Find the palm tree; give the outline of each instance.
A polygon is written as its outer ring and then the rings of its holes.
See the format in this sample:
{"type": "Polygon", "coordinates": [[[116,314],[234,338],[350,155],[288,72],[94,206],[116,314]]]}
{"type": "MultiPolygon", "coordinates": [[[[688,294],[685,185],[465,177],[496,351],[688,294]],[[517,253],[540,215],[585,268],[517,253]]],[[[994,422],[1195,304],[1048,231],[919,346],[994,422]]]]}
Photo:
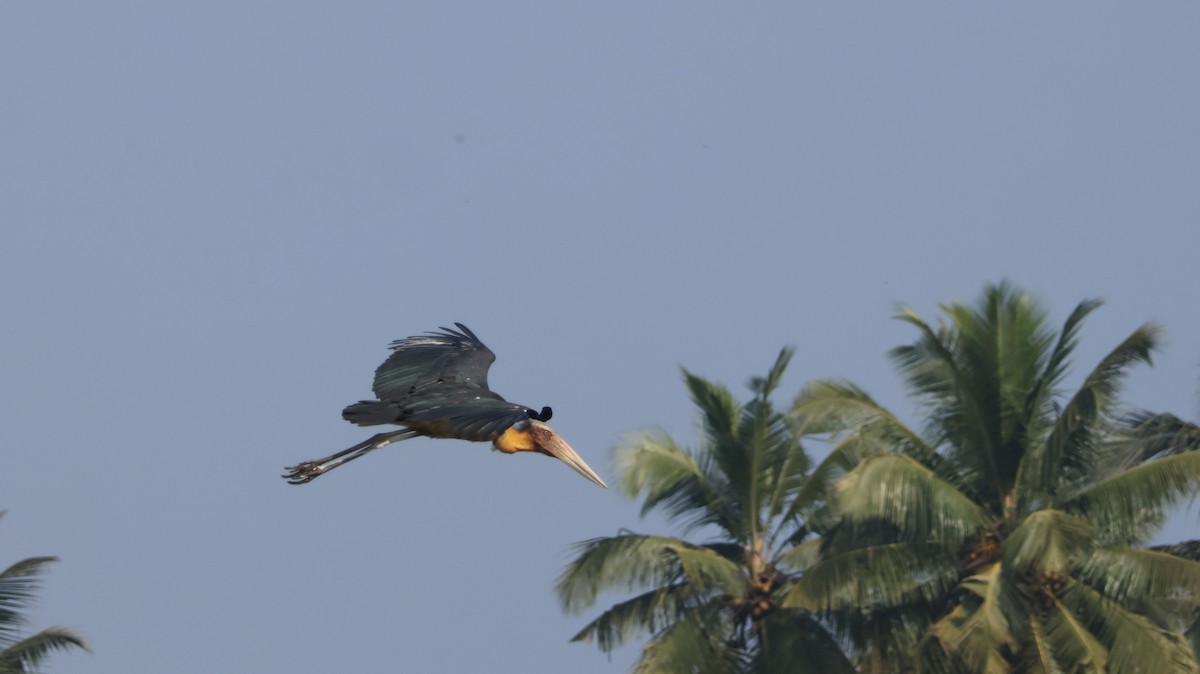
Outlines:
{"type": "Polygon", "coordinates": [[[889,354],[927,418],[923,429],[915,431],[857,387],[844,381],[818,381],[805,387],[792,411],[810,433],[827,433],[836,445],[814,474],[833,481],[829,506],[840,522],[825,539],[821,557],[792,588],[783,605],[824,613],[855,643],[868,671],[1041,672],[1200,672],[1200,664],[1183,635],[1178,617],[1200,606],[1200,563],[1168,550],[1142,548],[1164,520],[1170,507],[1200,490],[1200,454],[1193,434],[1166,431],[1161,414],[1124,415],[1117,396],[1129,367],[1149,360],[1159,341],[1160,329],[1144,324],[1106,355],[1068,399],[1060,393],[1083,319],[1101,304],[1097,300],[1080,303],[1057,332],[1049,327],[1046,313],[1031,295],[1003,282],[986,288],[977,305],[950,304],[936,329],[907,307],[899,317],[918,329],[919,339],[889,354]]]}
{"type": "Polygon", "coordinates": [[[75,648],[88,649],[83,639],[73,631],[58,627],[52,627],[28,636],[22,636],[21,627],[28,622],[22,612],[29,606],[39,586],[39,581],[48,564],[58,560],[53,557],[34,557],[17,562],[0,573],[0,674],[22,674],[33,671],[54,651],[75,648]]]}
{"type": "Polygon", "coordinates": [[[853,671],[837,641],[811,612],[781,608],[780,601],[818,548],[803,517],[818,507],[821,490],[808,476],[811,464],[788,417],[773,408],[770,399],[793,352],[785,348],[766,377],[751,380],[752,400],[739,404],[727,388],[684,371],[684,379],[703,421],[703,443],[689,452],[663,431],[645,431],[625,438],[614,454],[619,490],[633,498],[642,497],[642,515],[658,509],[686,533],[707,533],[715,538],[699,544],[675,537],[638,534],[623,530],[617,535],[577,543],[578,554],[558,580],[557,592],[565,611],[576,612],[592,607],[601,591],[640,592],[603,612],[576,635],[574,641],[594,641],[605,653],[634,638],[651,636],[633,670],[638,673],[688,673],[806,671],[837,673],[853,671]]]}
{"type": "MultiPolygon", "coordinates": [[[[1200,447],[1200,426],[1180,419],[1170,414],[1158,414],[1134,419],[1133,426],[1144,441],[1143,448],[1146,453],[1158,453],[1173,447],[1200,447]]],[[[1185,632],[1195,654],[1200,660],[1200,608],[1195,601],[1176,601],[1170,599],[1159,603],[1163,609],[1174,615],[1178,623],[1185,632]]],[[[1160,545],[1149,548],[1153,551],[1173,555],[1200,563],[1200,538],[1174,544],[1160,545]]]]}

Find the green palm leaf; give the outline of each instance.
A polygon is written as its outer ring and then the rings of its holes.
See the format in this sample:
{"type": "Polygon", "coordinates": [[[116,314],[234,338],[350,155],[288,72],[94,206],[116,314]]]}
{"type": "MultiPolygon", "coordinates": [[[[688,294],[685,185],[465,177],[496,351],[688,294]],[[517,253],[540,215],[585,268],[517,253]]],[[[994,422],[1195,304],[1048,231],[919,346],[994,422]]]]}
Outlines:
{"type": "Polygon", "coordinates": [[[30,636],[7,645],[0,653],[0,674],[22,674],[36,670],[54,651],[66,651],[76,647],[88,651],[88,647],[82,637],[73,631],[58,627],[43,630],[30,636]]]}
{"type": "Polygon", "coordinates": [[[1059,333],[1058,339],[1034,388],[1030,393],[1031,408],[1050,397],[1066,375],[1070,357],[1078,343],[1078,335],[1084,319],[1104,303],[1098,299],[1089,299],[1079,303],[1064,323],[1059,333]]]}
{"type": "Polygon", "coordinates": [[[990,526],[990,518],[977,504],[928,468],[908,456],[875,456],[866,460],[835,485],[837,512],[853,521],[877,519],[895,524],[914,541],[936,541],[944,545],[957,545],[990,526]]]}
{"type": "Polygon", "coordinates": [[[654,633],[673,623],[678,615],[687,607],[696,603],[693,589],[687,583],[677,583],[648,591],[630,599],[616,604],[587,625],[570,640],[574,641],[595,642],[602,651],[610,652],[630,639],[654,633]]]}
{"type": "Polygon", "coordinates": [[[1146,324],[1136,330],[1104,358],[1088,376],[1080,388],[1058,416],[1052,432],[1032,460],[1038,467],[1031,478],[1037,480],[1025,490],[1028,498],[1034,495],[1054,498],[1065,480],[1086,472],[1096,459],[1094,446],[1108,429],[1113,415],[1121,382],[1130,367],[1139,362],[1150,364],[1152,351],[1156,349],[1161,335],[1161,329],[1151,324],[1146,324]]]}
{"type": "MultiPolygon", "coordinates": [[[[798,488],[782,516],[782,521],[787,522],[799,519],[802,515],[816,510],[815,505],[823,502],[833,484],[864,461],[867,457],[893,453],[891,446],[869,439],[871,435],[869,430],[864,432],[856,431],[849,433],[841,439],[798,488]]],[[[781,528],[776,534],[784,533],[781,528]]],[[[776,543],[772,538],[770,545],[776,543]]]]}
{"type": "MultiPolygon", "coordinates": [[[[1052,648],[1058,660],[1072,664],[1077,672],[1103,674],[1107,670],[1108,650],[1080,621],[1060,600],[1056,600],[1045,620],[1045,640],[1052,648]]],[[[1037,619],[1034,613],[1033,619],[1037,619]]]]}
{"type": "Polygon", "coordinates": [[[739,525],[738,515],[725,507],[720,492],[723,485],[705,472],[695,458],[678,445],[668,434],[660,430],[649,430],[625,436],[613,453],[620,491],[631,497],[643,496],[642,515],[661,507],[670,518],[684,521],[688,528],[715,524],[727,530],[736,530],[739,525]]]}
{"type": "Polygon", "coordinates": [[[1006,569],[1019,573],[1038,576],[1054,573],[1065,573],[1087,557],[1095,543],[1087,519],[1058,510],[1042,510],[1029,515],[1009,536],[1004,547],[1004,564],[1006,569]]]}
{"type": "Polygon", "coordinates": [[[615,537],[594,539],[577,544],[578,555],[559,578],[555,589],[565,610],[577,611],[591,606],[602,590],[633,590],[669,585],[681,580],[700,592],[715,588],[733,595],[740,591],[745,579],[739,565],[709,549],[693,545],[679,539],[667,537],[627,534],[615,537]]]}
{"type": "Polygon", "coordinates": [[[56,557],[34,557],[17,562],[0,573],[0,643],[14,638],[24,621],[22,611],[28,608],[35,597],[41,583],[41,577],[49,564],[58,561],[56,557]]]}
{"type": "Polygon", "coordinates": [[[1195,561],[1159,551],[1120,548],[1097,550],[1083,566],[1081,578],[1118,602],[1125,603],[1147,598],[1160,599],[1190,598],[1196,603],[1200,603],[1200,561],[1195,561]]]}
{"type": "Polygon", "coordinates": [[[853,429],[872,427],[874,436],[886,441],[893,451],[904,451],[929,463],[936,461],[934,449],[919,435],[904,424],[888,410],[876,402],[862,389],[849,382],[837,380],[819,380],[805,385],[795,400],[791,413],[801,422],[801,431],[806,434],[821,434],[838,433],[853,429]]]}
{"type": "Polygon", "coordinates": [[[964,664],[968,671],[1001,674],[1012,670],[1005,654],[1017,645],[1012,633],[1017,611],[1015,607],[1016,601],[1012,596],[1014,589],[1005,579],[1001,564],[996,563],[964,581],[964,586],[975,598],[961,603],[930,628],[930,638],[937,641],[943,651],[953,659],[964,664]]]}
{"type": "Polygon", "coordinates": [[[1044,632],[1045,629],[1037,615],[1032,615],[1030,619],[1030,636],[1025,651],[1025,658],[1028,674],[1062,674],[1062,671],[1054,657],[1049,638],[1044,632]]]}
{"type": "Polygon", "coordinates": [[[1133,612],[1082,583],[1070,583],[1061,596],[1061,601],[1109,650],[1107,666],[1111,674],[1129,674],[1155,672],[1171,672],[1175,674],[1195,674],[1200,671],[1200,664],[1181,634],[1164,629],[1154,624],[1144,616],[1133,612]]]}
{"type": "Polygon", "coordinates": [[[957,581],[957,561],[940,546],[928,543],[903,542],[862,547],[826,555],[793,584],[783,601],[783,606],[818,612],[900,605],[921,600],[927,601],[942,595],[951,589],[957,581]]]}
{"type": "Polygon", "coordinates": [[[733,674],[742,668],[741,655],[732,647],[719,616],[722,608],[715,603],[702,606],[692,610],[657,635],[643,647],[642,655],[631,670],[632,674],[733,674]]]}
{"type": "Polygon", "coordinates": [[[1164,518],[1166,509],[1194,495],[1200,488],[1200,451],[1189,451],[1185,453],[1165,456],[1127,469],[1117,474],[1082,488],[1065,504],[1068,508],[1084,515],[1103,539],[1115,542],[1136,543],[1145,539],[1164,518]]]}
{"type": "Polygon", "coordinates": [[[824,674],[853,674],[855,669],[842,650],[841,646],[811,614],[802,611],[778,610],[769,615],[763,622],[760,644],[750,668],[756,674],[768,674],[776,672],[820,672],[824,674]]]}
{"type": "Polygon", "coordinates": [[[822,557],[822,540],[814,538],[803,542],[796,543],[776,556],[775,560],[778,565],[784,568],[799,572],[805,571],[816,564],[822,557]]]}
{"type": "Polygon", "coordinates": [[[1155,413],[1143,410],[1131,413],[1124,418],[1125,432],[1114,444],[1115,461],[1111,472],[1117,472],[1154,458],[1200,449],[1200,425],[1186,421],[1168,413],[1155,413]]]}
{"type": "Polygon", "coordinates": [[[1155,546],[1149,549],[1159,552],[1165,553],[1194,561],[1200,561],[1200,539],[1196,539],[1174,544],[1170,544],[1155,546]]]}
{"type": "Polygon", "coordinates": [[[749,475],[749,463],[745,452],[738,441],[737,431],[741,416],[740,407],[727,387],[704,379],[683,369],[683,375],[694,404],[699,408],[708,446],[712,456],[731,486],[746,485],[749,475]]]}
{"type": "MultiPolygon", "coordinates": [[[[800,512],[810,511],[822,501],[826,485],[817,483],[814,475],[810,473],[813,463],[799,440],[800,434],[794,421],[786,417],[776,415],[774,424],[787,430],[782,437],[776,439],[777,447],[768,453],[769,463],[768,474],[764,476],[764,486],[770,493],[765,508],[766,526],[770,528],[778,517],[786,523],[795,519],[800,512]]],[[[768,537],[768,547],[774,546],[776,536],[785,531],[786,527],[777,527],[768,537]]]]}
{"type": "Polygon", "coordinates": [[[35,670],[52,652],[77,648],[88,650],[86,643],[76,632],[59,627],[48,628],[26,637],[21,637],[21,629],[27,622],[24,612],[31,604],[40,586],[41,577],[46,571],[49,564],[57,561],[56,557],[42,556],[28,558],[13,564],[0,573],[0,674],[23,674],[35,670]]]}

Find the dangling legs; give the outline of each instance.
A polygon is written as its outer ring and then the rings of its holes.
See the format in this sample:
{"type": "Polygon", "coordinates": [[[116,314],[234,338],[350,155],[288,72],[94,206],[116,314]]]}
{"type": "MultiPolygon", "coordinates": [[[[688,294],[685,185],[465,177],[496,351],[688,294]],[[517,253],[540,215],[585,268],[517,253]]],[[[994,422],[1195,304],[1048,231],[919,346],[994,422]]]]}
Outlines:
{"type": "Polygon", "coordinates": [[[282,476],[291,484],[304,484],[329,471],[388,444],[415,437],[421,433],[411,429],[402,430],[378,434],[363,442],[324,458],[302,462],[294,466],[284,468],[289,472],[282,476]]]}

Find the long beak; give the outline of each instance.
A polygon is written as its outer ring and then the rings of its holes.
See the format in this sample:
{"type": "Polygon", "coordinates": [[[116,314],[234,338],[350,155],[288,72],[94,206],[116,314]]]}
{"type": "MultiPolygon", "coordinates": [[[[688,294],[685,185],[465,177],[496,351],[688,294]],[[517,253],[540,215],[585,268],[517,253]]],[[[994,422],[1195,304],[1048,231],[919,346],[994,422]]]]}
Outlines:
{"type": "Polygon", "coordinates": [[[564,462],[586,478],[603,488],[607,488],[606,484],[566,442],[556,433],[543,425],[548,432],[540,435],[539,449],[543,452],[564,462]]]}

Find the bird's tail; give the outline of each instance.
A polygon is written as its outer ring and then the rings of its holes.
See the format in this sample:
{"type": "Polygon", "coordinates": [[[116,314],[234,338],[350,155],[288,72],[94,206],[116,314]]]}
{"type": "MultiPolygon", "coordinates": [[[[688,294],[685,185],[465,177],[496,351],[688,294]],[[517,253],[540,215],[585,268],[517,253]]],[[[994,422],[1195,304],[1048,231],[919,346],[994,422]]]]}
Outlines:
{"type": "Polygon", "coordinates": [[[400,406],[394,402],[374,400],[357,402],[346,407],[343,411],[343,419],[359,426],[367,426],[396,423],[401,415],[400,406]]]}

